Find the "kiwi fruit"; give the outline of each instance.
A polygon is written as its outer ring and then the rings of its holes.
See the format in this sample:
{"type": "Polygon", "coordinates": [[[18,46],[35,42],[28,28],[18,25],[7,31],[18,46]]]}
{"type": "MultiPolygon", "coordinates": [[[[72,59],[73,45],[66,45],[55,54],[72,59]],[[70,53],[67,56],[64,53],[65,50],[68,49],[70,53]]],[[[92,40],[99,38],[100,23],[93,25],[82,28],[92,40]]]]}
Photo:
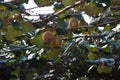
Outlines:
{"type": "Polygon", "coordinates": [[[79,20],[76,18],[72,18],[69,20],[68,27],[70,29],[77,29],[79,25],[79,20]]]}
{"type": "Polygon", "coordinates": [[[55,35],[53,42],[52,43],[53,47],[60,47],[60,46],[62,43],[62,37],[57,35],[56,37],[55,35]]]}
{"type": "Polygon", "coordinates": [[[48,43],[53,41],[52,40],[54,39],[54,36],[51,31],[45,31],[42,35],[42,39],[44,43],[48,43]]]}

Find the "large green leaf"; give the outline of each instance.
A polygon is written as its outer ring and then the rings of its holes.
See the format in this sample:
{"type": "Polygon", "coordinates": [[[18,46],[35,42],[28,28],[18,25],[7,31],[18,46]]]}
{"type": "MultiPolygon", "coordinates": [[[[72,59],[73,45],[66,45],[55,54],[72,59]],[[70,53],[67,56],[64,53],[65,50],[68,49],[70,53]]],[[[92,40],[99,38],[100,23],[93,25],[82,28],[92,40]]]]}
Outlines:
{"type": "Polygon", "coordinates": [[[7,29],[6,35],[5,33],[7,39],[10,40],[14,40],[17,36],[21,36],[23,32],[19,30],[13,29],[15,28],[11,25],[9,25],[7,29]]]}
{"type": "Polygon", "coordinates": [[[40,47],[43,47],[44,43],[42,39],[42,33],[37,34],[32,40],[31,38],[31,43],[40,47]]]}
{"type": "Polygon", "coordinates": [[[103,66],[105,65],[101,66],[97,66],[99,67],[97,69],[98,73],[102,74],[100,73],[109,73],[113,70],[112,69],[111,67],[103,66]]]}
{"type": "Polygon", "coordinates": [[[20,23],[23,29],[23,33],[28,32],[35,30],[35,28],[32,23],[28,22],[20,21],[20,23]]]}
{"type": "Polygon", "coordinates": [[[59,58],[59,57],[61,54],[62,53],[60,48],[49,48],[51,49],[46,49],[45,53],[42,54],[41,57],[44,58],[51,60],[55,60],[55,59],[59,58]]]}
{"type": "Polygon", "coordinates": [[[7,39],[10,40],[10,41],[15,39],[16,37],[21,36],[22,36],[22,34],[27,32],[32,31],[35,29],[31,23],[23,22],[22,22],[17,23],[19,22],[15,23],[12,25],[8,25],[7,30],[5,33],[7,34],[5,34],[7,39]],[[20,29],[21,29],[22,27],[22,30],[17,30],[20,29]],[[20,23],[20,24],[19,25],[19,23],[20,23]],[[16,30],[16,28],[17,28],[17,29],[16,30]]]}
{"type": "Polygon", "coordinates": [[[83,10],[89,15],[93,16],[94,15],[98,15],[96,14],[102,13],[102,12],[104,8],[103,7],[99,7],[95,5],[95,4],[91,2],[91,3],[84,5],[84,6],[83,10]]]}
{"type": "Polygon", "coordinates": [[[97,69],[98,73],[102,74],[100,73],[104,73],[104,68],[100,66],[99,65],[97,69]]]}
{"type": "Polygon", "coordinates": [[[66,6],[70,5],[74,5],[77,0],[62,0],[63,5],[66,6]]]}
{"type": "Polygon", "coordinates": [[[7,7],[0,3],[0,10],[4,10],[2,11],[7,10],[7,7]]]}

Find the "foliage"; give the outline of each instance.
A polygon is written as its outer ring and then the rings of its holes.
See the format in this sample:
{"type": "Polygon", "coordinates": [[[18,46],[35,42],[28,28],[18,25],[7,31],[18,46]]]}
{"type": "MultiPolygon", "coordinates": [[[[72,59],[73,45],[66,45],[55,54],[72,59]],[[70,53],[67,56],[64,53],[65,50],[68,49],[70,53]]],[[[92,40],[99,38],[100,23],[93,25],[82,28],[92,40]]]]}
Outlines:
{"type": "Polygon", "coordinates": [[[101,80],[99,79],[108,80],[119,80],[120,67],[120,26],[120,0],[35,0],[35,2],[38,6],[33,8],[27,9],[23,8],[23,3],[28,3],[28,0],[23,0],[19,1],[15,0],[7,2],[0,0],[0,80],[18,80],[16,79],[24,80],[101,80]],[[26,11],[36,8],[44,7],[47,6],[54,6],[54,13],[45,15],[43,14],[36,14],[36,16],[39,16],[39,20],[33,21],[35,20],[29,20],[22,15],[30,16],[34,16],[26,11]],[[51,38],[56,41],[44,43],[42,36],[45,31],[49,31],[55,38],[51,38]],[[71,18],[76,18],[79,22],[78,27],[74,28],[69,28],[69,22],[71,18]],[[55,39],[57,36],[60,38],[55,39]]]}

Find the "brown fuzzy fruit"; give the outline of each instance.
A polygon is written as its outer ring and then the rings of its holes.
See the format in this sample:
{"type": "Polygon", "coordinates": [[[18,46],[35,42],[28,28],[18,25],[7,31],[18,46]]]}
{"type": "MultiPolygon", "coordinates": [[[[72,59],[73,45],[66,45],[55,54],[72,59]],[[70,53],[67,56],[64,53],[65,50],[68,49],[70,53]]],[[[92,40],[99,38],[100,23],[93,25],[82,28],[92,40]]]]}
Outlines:
{"type": "Polygon", "coordinates": [[[52,44],[53,44],[53,47],[60,47],[60,46],[62,43],[62,37],[60,36],[55,36],[52,44]]]}
{"type": "Polygon", "coordinates": [[[54,39],[54,37],[51,31],[45,31],[42,35],[42,39],[44,43],[48,43],[53,41],[52,40],[54,39]]]}
{"type": "Polygon", "coordinates": [[[69,25],[67,26],[71,29],[77,29],[79,25],[79,22],[77,18],[71,18],[69,21],[69,25]]]}

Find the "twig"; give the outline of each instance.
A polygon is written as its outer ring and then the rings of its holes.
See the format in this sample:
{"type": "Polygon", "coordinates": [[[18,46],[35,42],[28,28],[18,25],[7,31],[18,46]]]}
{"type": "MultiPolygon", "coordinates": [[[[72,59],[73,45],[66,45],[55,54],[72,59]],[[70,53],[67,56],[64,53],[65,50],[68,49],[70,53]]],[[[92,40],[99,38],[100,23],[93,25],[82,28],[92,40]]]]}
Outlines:
{"type": "Polygon", "coordinates": [[[73,42],[71,42],[63,53],[61,57],[62,58],[67,55],[67,52],[69,49],[73,44],[73,42]]]}
{"type": "Polygon", "coordinates": [[[79,5],[81,4],[81,0],[79,1],[78,1],[73,5],[66,6],[65,8],[55,13],[54,12],[54,16],[55,16],[64,12],[67,10],[69,10],[69,9],[79,5]]]}
{"type": "Polygon", "coordinates": [[[106,34],[94,34],[92,35],[88,35],[78,36],[70,38],[63,38],[63,40],[67,40],[76,39],[81,37],[82,38],[86,38],[90,37],[91,39],[91,37],[96,38],[100,37],[99,38],[106,36],[106,34]]]}
{"type": "Polygon", "coordinates": [[[111,6],[111,9],[114,10],[120,10],[120,5],[114,5],[116,6],[111,6]]]}
{"type": "MultiPolygon", "coordinates": [[[[101,38],[109,35],[107,34],[109,33],[101,33],[97,34],[89,35],[78,36],[70,38],[64,38],[61,40],[69,40],[76,39],[81,37],[82,38],[101,38]]],[[[110,37],[110,38],[116,35],[116,34],[120,34],[120,32],[116,32],[111,36],[110,37]]]]}
{"type": "Polygon", "coordinates": [[[11,52],[18,51],[31,49],[37,46],[33,45],[33,46],[29,46],[17,47],[13,49],[8,50],[4,50],[1,52],[6,52],[4,53],[11,52]]]}
{"type": "Polygon", "coordinates": [[[104,26],[105,25],[114,23],[120,21],[120,19],[118,19],[104,23],[101,23],[96,26],[104,26]]]}

